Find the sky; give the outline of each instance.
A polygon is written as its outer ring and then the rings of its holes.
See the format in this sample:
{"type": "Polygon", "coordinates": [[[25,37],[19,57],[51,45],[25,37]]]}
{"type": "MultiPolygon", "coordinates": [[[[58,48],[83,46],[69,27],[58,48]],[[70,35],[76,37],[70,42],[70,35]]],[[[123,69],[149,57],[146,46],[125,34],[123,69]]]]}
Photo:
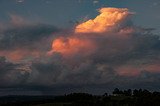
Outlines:
{"type": "Polygon", "coordinates": [[[160,25],[156,22],[160,21],[159,8],[160,10],[160,1],[158,0],[135,0],[133,1],[125,0],[118,1],[112,0],[65,0],[1,0],[0,3],[0,10],[1,14],[0,15],[0,19],[1,21],[5,21],[9,20],[9,15],[13,14],[19,16],[24,17],[33,21],[36,21],[49,24],[55,25],[59,27],[65,28],[69,26],[72,26],[74,22],[81,21],[86,17],[91,18],[95,17],[97,14],[96,10],[102,7],[116,7],[127,8],[136,13],[134,17],[135,23],[140,26],[156,28],[158,31],[160,27],[160,25]]]}
{"type": "Polygon", "coordinates": [[[0,81],[0,95],[10,95],[17,94],[24,95],[26,94],[41,95],[51,94],[56,95],[74,92],[86,92],[96,94],[101,94],[105,92],[111,92],[114,88],[127,89],[129,88],[134,89],[142,88],[152,90],[157,90],[160,86],[159,82],[160,80],[160,37],[160,23],[159,25],[160,17],[159,11],[160,9],[160,0],[136,0],[132,1],[128,0],[123,0],[119,1],[113,0],[0,0],[0,81]]]}

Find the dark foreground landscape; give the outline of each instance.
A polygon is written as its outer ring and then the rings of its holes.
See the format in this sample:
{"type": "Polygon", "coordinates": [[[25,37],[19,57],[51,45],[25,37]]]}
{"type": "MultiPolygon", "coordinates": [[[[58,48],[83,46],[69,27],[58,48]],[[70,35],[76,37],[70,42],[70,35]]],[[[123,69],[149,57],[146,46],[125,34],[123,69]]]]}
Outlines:
{"type": "Polygon", "coordinates": [[[130,90],[132,89],[124,90],[123,91],[116,88],[110,95],[106,93],[105,93],[102,95],[94,95],[86,93],[74,93],[68,94],[61,96],[6,96],[0,97],[0,106],[160,106],[160,92],[155,92],[157,91],[151,92],[150,91],[143,89],[145,90],[140,89],[130,90]]]}

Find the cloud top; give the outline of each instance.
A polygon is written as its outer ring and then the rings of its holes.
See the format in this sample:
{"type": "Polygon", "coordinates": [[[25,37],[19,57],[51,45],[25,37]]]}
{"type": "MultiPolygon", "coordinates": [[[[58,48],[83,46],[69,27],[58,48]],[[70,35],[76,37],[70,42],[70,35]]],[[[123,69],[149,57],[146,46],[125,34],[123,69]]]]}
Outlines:
{"type": "Polygon", "coordinates": [[[113,28],[119,24],[119,25],[122,24],[122,23],[125,19],[125,22],[132,13],[127,10],[129,9],[125,8],[102,8],[100,9],[99,10],[100,14],[94,19],[91,19],[87,21],[76,26],[75,32],[78,33],[100,33],[109,31],[113,28]]]}

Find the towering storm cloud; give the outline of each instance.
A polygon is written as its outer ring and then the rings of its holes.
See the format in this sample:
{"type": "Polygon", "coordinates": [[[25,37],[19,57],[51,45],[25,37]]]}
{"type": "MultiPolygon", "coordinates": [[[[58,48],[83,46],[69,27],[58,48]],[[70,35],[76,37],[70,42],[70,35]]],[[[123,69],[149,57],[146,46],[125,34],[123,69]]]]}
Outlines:
{"type": "MultiPolygon", "coordinates": [[[[24,50],[31,52],[37,51],[42,54],[36,58],[32,58],[28,61],[26,56],[27,63],[20,63],[10,64],[5,61],[0,61],[0,62],[4,64],[11,65],[15,69],[6,69],[6,67],[0,66],[1,75],[9,76],[11,72],[17,73],[10,76],[13,81],[12,82],[8,81],[11,79],[0,79],[4,81],[8,82],[8,85],[15,85],[19,88],[21,86],[23,81],[23,86],[58,87],[64,88],[69,86],[71,87],[75,87],[83,86],[89,89],[90,86],[97,88],[100,86],[105,89],[108,88],[120,87],[124,88],[131,87],[135,88],[140,86],[148,88],[151,84],[153,88],[160,85],[156,83],[158,83],[160,71],[160,43],[159,36],[151,33],[150,29],[138,27],[134,25],[131,19],[134,13],[129,11],[127,8],[101,8],[99,10],[100,14],[94,19],[90,19],[75,26],[72,31],[61,32],[60,34],[55,36],[52,32],[58,31],[53,27],[35,25],[32,29],[30,25],[29,28],[25,26],[20,31],[16,29],[8,30],[10,29],[5,30],[0,36],[0,54],[10,58],[17,57],[13,55],[15,50],[21,50],[18,52],[23,54],[24,50]],[[12,51],[12,57],[6,54],[12,51]],[[7,73],[3,73],[4,69],[8,71],[7,73]],[[23,68],[23,72],[18,70],[23,68]],[[19,82],[16,81],[19,77],[19,82]],[[28,33],[25,35],[23,32],[28,33]]],[[[22,59],[18,58],[20,60],[22,59]]]]}
{"type": "MultiPolygon", "coordinates": [[[[83,72],[82,77],[84,73],[90,72],[90,70],[95,71],[98,76],[97,72],[103,75],[99,75],[99,79],[103,80],[97,82],[107,82],[107,74],[105,77],[100,71],[104,70],[104,74],[105,73],[112,70],[114,73],[113,77],[118,78],[117,76],[129,77],[127,76],[139,77],[145,71],[153,73],[157,72],[158,74],[160,69],[159,64],[159,49],[159,43],[160,45],[159,37],[155,35],[149,33],[151,29],[146,29],[138,27],[133,24],[131,20],[131,15],[133,15],[133,12],[129,12],[127,8],[102,8],[98,10],[100,13],[95,19],[91,19],[76,26],[74,30],[71,34],[66,37],[60,37],[54,40],[53,39],[52,49],[49,53],[49,55],[54,55],[58,53],[62,57],[63,63],[68,65],[74,68],[69,70],[72,71],[76,68],[80,69],[82,68],[83,72]],[[80,64],[89,64],[89,68],[86,72],[80,64]]],[[[92,81],[96,77],[92,74],[88,76],[93,77],[92,81]]],[[[76,70],[77,73],[81,72],[76,70]]],[[[82,78],[80,81],[84,79],[82,78]]]]}
{"type": "Polygon", "coordinates": [[[99,45],[99,41],[97,41],[97,37],[100,35],[103,36],[98,38],[101,39],[106,39],[107,36],[115,36],[110,34],[117,34],[117,36],[121,36],[121,33],[132,33],[131,31],[135,30],[134,29],[125,25],[128,21],[131,14],[132,13],[127,10],[129,9],[121,8],[123,9],[115,8],[102,8],[98,11],[100,11],[100,15],[97,16],[94,20],[90,19],[90,20],[80,24],[75,27],[75,31],[74,32],[71,36],[66,38],[62,37],[57,39],[53,41],[52,48],[54,49],[51,51],[59,52],[62,54],[67,55],[71,54],[72,55],[76,53],[78,54],[79,53],[82,51],[84,51],[82,55],[84,54],[93,52],[96,48],[97,50],[97,46],[101,46],[103,45],[99,45]],[[94,36],[94,38],[90,37],[90,35],[94,36]]]}
{"type": "Polygon", "coordinates": [[[116,28],[124,22],[126,22],[126,21],[132,13],[127,10],[129,9],[125,8],[101,8],[100,10],[99,8],[100,15],[99,15],[94,19],[93,20],[91,19],[81,24],[76,26],[75,32],[78,33],[101,33],[106,32],[114,29],[111,28],[116,28]]]}

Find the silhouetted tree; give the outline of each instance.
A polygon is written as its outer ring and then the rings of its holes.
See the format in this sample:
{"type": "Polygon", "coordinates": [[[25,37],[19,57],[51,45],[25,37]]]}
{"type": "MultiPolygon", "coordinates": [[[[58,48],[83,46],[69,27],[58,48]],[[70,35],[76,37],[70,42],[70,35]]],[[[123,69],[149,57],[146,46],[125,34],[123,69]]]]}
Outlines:
{"type": "Polygon", "coordinates": [[[130,89],[126,90],[124,90],[123,93],[125,96],[132,96],[132,90],[130,89]]]}
{"type": "Polygon", "coordinates": [[[120,92],[121,91],[117,88],[116,87],[112,93],[113,94],[119,94],[120,92]]]}

